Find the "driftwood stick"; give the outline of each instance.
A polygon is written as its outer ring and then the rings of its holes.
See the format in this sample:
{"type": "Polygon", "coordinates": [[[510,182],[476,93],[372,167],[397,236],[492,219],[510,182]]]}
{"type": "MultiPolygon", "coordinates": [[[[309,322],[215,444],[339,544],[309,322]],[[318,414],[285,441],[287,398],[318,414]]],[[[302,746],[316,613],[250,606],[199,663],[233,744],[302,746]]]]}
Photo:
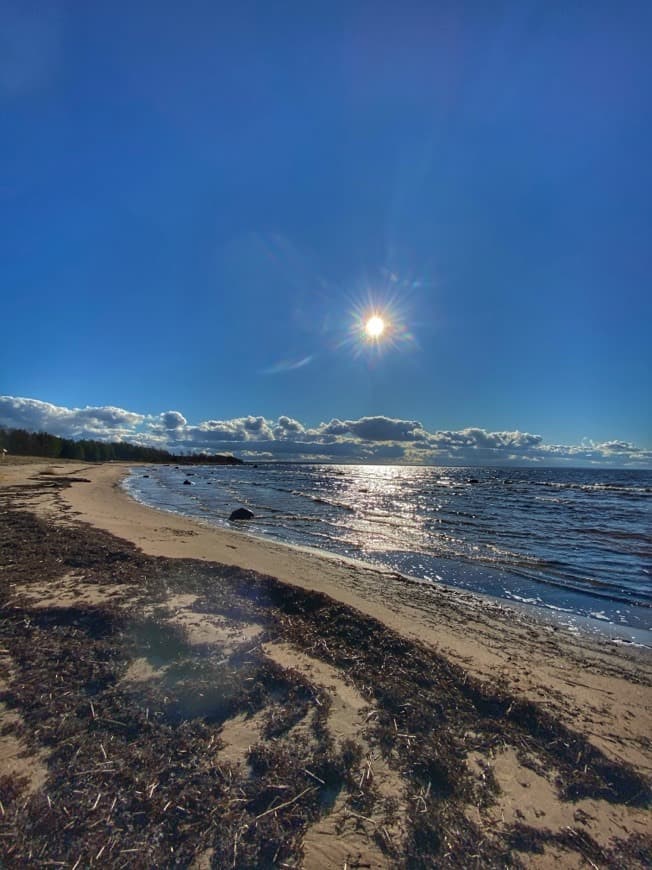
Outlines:
{"type": "Polygon", "coordinates": [[[290,800],[277,806],[267,810],[255,817],[256,821],[270,814],[281,810],[293,804],[306,794],[306,793],[317,790],[316,785],[305,789],[293,798],[290,800]]]}
{"type": "Polygon", "coordinates": [[[356,813],[351,810],[347,808],[346,811],[349,815],[361,820],[368,822],[372,824],[377,827],[378,823],[372,819],[356,813]]]}

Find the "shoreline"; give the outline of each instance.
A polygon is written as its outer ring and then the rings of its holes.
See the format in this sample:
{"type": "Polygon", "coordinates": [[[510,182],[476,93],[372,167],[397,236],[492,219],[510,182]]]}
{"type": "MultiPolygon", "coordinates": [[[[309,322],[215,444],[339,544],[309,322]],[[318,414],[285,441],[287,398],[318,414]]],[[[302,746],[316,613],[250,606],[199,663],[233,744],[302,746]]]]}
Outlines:
{"type": "MultiPolygon", "coordinates": [[[[150,510],[184,519],[199,527],[219,534],[232,534],[256,542],[262,546],[273,545],[310,557],[328,559],[336,564],[349,565],[360,570],[377,573],[379,581],[385,578],[438,591],[458,597],[472,607],[489,606],[516,613],[543,627],[549,626],[571,632],[577,632],[583,637],[595,642],[613,642],[631,647],[652,650],[652,628],[641,628],[581,614],[548,604],[537,604],[508,595],[500,596],[467,588],[462,586],[403,573],[385,564],[345,555],[331,550],[280,540],[250,531],[245,523],[241,528],[234,529],[226,525],[226,521],[214,523],[207,519],[152,505],[140,499],[124,485],[135,466],[131,465],[118,481],[119,487],[126,496],[139,505],[150,510]]],[[[441,561],[447,563],[454,570],[456,559],[442,557],[441,561]]]]}
{"type": "MultiPolygon", "coordinates": [[[[327,552],[261,538],[241,530],[232,531],[143,504],[127,493],[122,483],[138,462],[96,464],[71,463],[70,475],[84,474],[93,486],[74,484],[61,492],[60,497],[72,513],[93,526],[132,543],[148,555],[174,559],[193,558],[240,568],[271,576],[298,588],[325,594],[382,622],[409,639],[421,641],[444,651],[479,677],[494,676],[499,667],[504,678],[504,662],[510,654],[501,655],[500,645],[507,644],[504,629],[519,630],[519,637],[537,638],[546,648],[551,635],[582,655],[592,653],[601,658],[613,658],[615,645],[606,647],[602,638],[587,632],[575,633],[533,613],[529,606],[434,583],[426,583],[380,566],[327,552]],[[458,627],[476,621],[480,642],[470,640],[458,627]],[[500,624],[495,637],[491,624],[494,620],[500,624]],[[382,579],[390,576],[393,583],[383,586],[382,579]],[[452,628],[449,620],[453,612],[457,617],[452,628]],[[404,586],[409,586],[409,601],[404,594],[404,586]]],[[[634,644],[618,645],[618,654],[631,662],[652,665],[648,647],[634,644]]],[[[55,463],[43,461],[43,468],[67,472],[55,463]]],[[[39,462],[35,474],[44,472],[39,462]]]]}
{"type": "MultiPolygon", "coordinates": [[[[309,477],[296,484],[292,465],[288,483],[278,473],[270,479],[265,471],[261,478],[227,472],[225,477],[200,466],[185,482],[194,482],[197,490],[183,487],[184,471],[167,466],[152,469],[134,468],[121,484],[128,494],[143,505],[192,520],[207,528],[240,532],[266,542],[275,542],[298,550],[346,560],[393,575],[399,574],[413,583],[428,582],[437,587],[468,592],[482,600],[505,605],[542,622],[652,648],[649,602],[641,586],[638,595],[623,573],[623,587],[616,585],[621,574],[596,565],[591,548],[596,542],[591,538],[587,544],[587,563],[583,564],[582,541],[576,537],[564,542],[566,553],[573,539],[578,548],[565,567],[551,556],[550,571],[544,561],[538,570],[528,562],[541,556],[541,533],[537,521],[531,527],[522,515],[519,521],[532,536],[510,553],[509,534],[496,529],[495,548],[487,538],[487,516],[477,522],[477,541],[472,528],[462,533],[453,553],[447,544],[440,552],[436,539],[422,539],[421,519],[398,540],[390,539],[396,532],[393,520],[379,520],[380,526],[373,525],[375,514],[365,496],[350,520],[332,514],[334,506],[355,510],[347,481],[344,500],[339,500],[330,489],[341,484],[334,476],[323,490],[312,487],[309,477]],[[228,522],[229,512],[241,504],[256,513],[249,522],[228,522]],[[331,506],[314,512],[309,502],[305,518],[301,506],[291,501],[298,495],[331,506]]],[[[477,501],[477,496],[464,492],[460,509],[486,513],[485,496],[474,506],[463,500],[477,501]]],[[[351,484],[360,485],[362,493],[369,492],[363,466],[354,468],[351,484]]],[[[404,494],[397,497],[403,513],[407,504],[404,494]]],[[[516,508],[521,516],[523,495],[519,495],[516,508]]],[[[506,520],[504,509],[497,507],[497,515],[506,520]]],[[[414,484],[406,479],[409,493],[414,484]]]]}
{"type": "MultiPolygon", "coordinates": [[[[641,666],[652,680],[652,658],[648,649],[627,645],[606,644],[586,634],[577,635],[494,600],[443,586],[416,586],[397,573],[342,557],[257,538],[244,532],[224,530],[142,504],[129,496],[120,483],[137,463],[70,464],[70,470],[46,461],[30,467],[29,477],[35,480],[44,469],[58,469],[58,473],[87,476],[91,484],[79,483],[62,490],[59,497],[74,516],[110,534],[133,543],[147,555],[174,559],[192,558],[258,572],[302,589],[323,594],[378,620],[407,639],[424,643],[443,653],[480,679],[499,678],[510,685],[516,680],[518,691],[539,703],[548,696],[561,693],[573,711],[567,721],[575,722],[577,708],[585,705],[592,689],[638,703],[637,690],[622,692],[623,686],[603,688],[591,674],[582,686],[566,678],[566,664],[626,675],[641,666]],[[514,673],[514,662],[525,653],[532,668],[514,673]],[[393,582],[383,587],[378,580],[389,574],[393,582]],[[409,583],[409,601],[402,588],[409,583]],[[554,648],[560,659],[550,656],[554,648]]],[[[612,712],[614,724],[621,718],[615,704],[612,712]]],[[[560,713],[559,704],[543,700],[560,713]]],[[[24,469],[16,479],[26,482],[24,469]]],[[[652,758],[647,769],[652,774],[652,758]]],[[[605,674],[600,679],[613,679],[605,674]]],[[[652,717],[652,696],[649,708],[652,717]]]]}
{"type": "MultiPolygon", "coordinates": [[[[409,686],[421,657],[448,675],[441,687],[457,685],[460,699],[470,692],[505,698],[501,731],[509,734],[509,711],[522,709],[525,722],[542,717],[538,726],[580,747],[578,756],[595,753],[596,770],[616,765],[651,779],[652,753],[648,732],[652,714],[652,661],[647,650],[599,642],[544,623],[467,592],[413,583],[392,572],[362,563],[199,524],[190,519],[144,506],[125,492],[119,483],[134,463],[96,465],[44,462],[0,465],[0,489],[8,510],[39,516],[56,548],[59,535],[79,542],[85,528],[94,556],[75,557],[69,564],[86,566],[65,575],[62,558],[44,552],[38,571],[61,580],[17,584],[6,605],[6,612],[59,613],[61,607],[79,607],[123,621],[128,612],[142,620],[158,619],[202,650],[214,644],[228,652],[236,636],[268,664],[310,681],[314,691],[328,691],[339,717],[329,721],[336,746],[353,737],[377,766],[377,785],[387,798],[402,791],[364,728],[365,693],[381,698],[394,673],[364,662],[387,642],[386,661],[402,648],[393,668],[399,673],[403,661],[415,661],[404,680],[409,686]],[[289,602],[258,643],[256,620],[269,619],[254,598],[257,618],[214,617],[200,602],[222,594],[234,583],[234,594],[253,594],[289,602]],[[310,623],[311,607],[334,616],[310,623]],[[297,613],[305,613],[305,626],[293,627],[297,613]],[[136,580],[139,572],[149,579],[141,589],[136,580]],[[339,662],[349,661],[343,683],[339,662]],[[163,585],[154,577],[163,571],[163,585]]],[[[479,764],[478,775],[491,770],[502,794],[497,809],[480,802],[467,818],[492,841],[497,811],[517,825],[522,804],[530,833],[538,832],[525,866],[577,866],[577,849],[563,839],[563,831],[586,811],[583,832],[601,841],[580,854],[605,855],[626,831],[642,831],[640,810],[594,796],[589,803],[555,796],[547,779],[559,764],[572,777],[572,767],[555,756],[536,763],[536,778],[510,750],[472,751],[466,765],[479,764]]],[[[309,845],[305,867],[340,867],[346,855],[330,852],[322,861],[325,844],[338,842],[326,816],[304,834],[309,845]]],[[[173,665],[126,657],[124,679],[154,688],[173,665]]],[[[245,754],[256,740],[249,718],[221,724],[215,734],[245,754]]],[[[401,866],[373,847],[371,834],[379,819],[370,808],[369,829],[364,836],[351,828],[347,848],[355,841],[373,867],[401,866]]],[[[414,811],[404,804],[405,820],[390,831],[393,841],[399,842],[414,811]]],[[[487,728],[482,717],[455,740],[487,728]]],[[[408,737],[422,727],[418,718],[404,728],[408,737]]],[[[350,810],[338,804],[333,816],[350,819],[350,810]]],[[[399,738],[398,708],[389,732],[399,738]]],[[[3,674],[0,654],[0,690],[15,663],[3,674]]],[[[401,753],[419,750],[408,741],[401,753]]],[[[539,741],[534,754],[549,752],[539,741]]],[[[0,702],[1,717],[13,721],[0,702]]],[[[436,733],[429,724],[423,738],[436,733]]],[[[31,752],[34,766],[41,750],[31,752]]],[[[415,706],[402,702],[400,711],[415,706]]],[[[19,619],[16,631],[26,631],[19,619]]]]}
{"type": "MultiPolygon", "coordinates": [[[[382,585],[385,579],[402,587],[412,587],[423,608],[452,605],[467,608],[470,615],[486,608],[499,619],[519,619],[538,629],[560,631],[582,644],[618,643],[626,649],[650,651],[652,632],[576,615],[572,616],[573,624],[569,625],[563,612],[499,597],[400,573],[389,567],[329,551],[272,539],[252,533],[245,528],[234,530],[176,512],[150,506],[131,495],[122,485],[135,465],[124,463],[122,468],[101,485],[112,485],[111,498],[116,498],[116,505],[110,509],[112,514],[119,510],[117,501],[123,499],[123,506],[134,504],[148,513],[137,520],[138,531],[128,538],[150,554],[177,557],[188,553],[185,539],[179,548],[169,546],[170,542],[147,537],[156,523],[165,517],[173,517],[176,521],[167,528],[174,533],[198,533],[190,548],[194,557],[217,561],[272,575],[283,581],[303,588],[326,593],[383,621],[402,633],[407,630],[404,620],[396,620],[396,600],[386,607],[383,600],[389,592],[406,607],[404,588],[392,589],[382,585]],[[349,573],[365,579],[355,592],[342,582],[342,574],[349,573]],[[331,567],[324,580],[317,578],[326,564],[331,567]],[[144,529],[145,540],[140,536],[144,529]]],[[[85,510],[87,506],[82,494],[70,491],[66,497],[69,504],[85,510]]],[[[101,527],[113,533],[124,531],[113,519],[105,516],[101,527]]],[[[419,626],[427,633],[410,635],[421,640],[430,638],[428,626],[419,626]]],[[[130,521],[135,515],[129,510],[130,521]]]]}

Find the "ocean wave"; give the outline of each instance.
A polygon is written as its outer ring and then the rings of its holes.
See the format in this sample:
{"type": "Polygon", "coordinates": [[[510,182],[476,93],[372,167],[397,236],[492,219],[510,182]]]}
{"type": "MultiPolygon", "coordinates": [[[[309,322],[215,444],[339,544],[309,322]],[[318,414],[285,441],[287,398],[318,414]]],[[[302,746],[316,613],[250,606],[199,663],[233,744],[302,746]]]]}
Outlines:
{"type": "MultiPolygon", "coordinates": [[[[295,466],[261,466],[257,468],[192,469],[193,488],[182,486],[186,469],[148,468],[148,478],[135,471],[125,483],[125,489],[142,502],[223,525],[231,510],[242,505],[255,512],[251,532],[347,554],[353,553],[389,565],[400,553],[401,570],[435,577],[437,559],[449,559],[514,578],[511,591],[518,595],[518,579],[532,587],[547,607],[561,604],[565,596],[579,596],[577,606],[621,620],[616,607],[636,608],[649,609],[652,598],[650,579],[652,541],[649,535],[652,474],[618,472],[552,472],[544,470],[515,470],[507,477],[493,469],[449,469],[445,475],[435,469],[396,469],[380,474],[369,467],[295,466]],[[472,475],[478,484],[467,483],[472,475]]],[[[447,583],[458,584],[457,578],[447,576],[447,583]]]]}

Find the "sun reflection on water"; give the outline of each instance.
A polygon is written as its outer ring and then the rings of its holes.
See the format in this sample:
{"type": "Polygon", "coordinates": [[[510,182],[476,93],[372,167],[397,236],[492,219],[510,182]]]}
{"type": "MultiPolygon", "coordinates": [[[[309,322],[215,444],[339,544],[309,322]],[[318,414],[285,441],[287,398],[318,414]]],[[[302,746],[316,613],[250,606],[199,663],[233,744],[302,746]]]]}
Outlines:
{"type": "Polygon", "coordinates": [[[355,509],[354,517],[349,519],[342,538],[360,550],[363,555],[387,550],[389,544],[394,551],[408,551],[427,546],[427,535],[418,518],[419,505],[405,499],[406,478],[418,478],[423,469],[412,469],[388,465],[367,465],[363,466],[342,466],[343,474],[336,474],[337,486],[336,498],[339,503],[349,505],[355,509]]]}

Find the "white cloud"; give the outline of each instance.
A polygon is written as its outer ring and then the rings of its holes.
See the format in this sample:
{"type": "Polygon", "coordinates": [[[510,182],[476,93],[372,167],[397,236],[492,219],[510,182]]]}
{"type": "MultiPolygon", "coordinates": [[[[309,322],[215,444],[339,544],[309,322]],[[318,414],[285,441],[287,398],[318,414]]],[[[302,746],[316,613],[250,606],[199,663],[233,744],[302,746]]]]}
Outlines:
{"type": "Polygon", "coordinates": [[[70,409],[33,399],[4,396],[0,398],[0,425],[12,428],[22,428],[31,431],[47,431],[64,437],[119,438],[130,433],[146,419],[144,415],[111,406],[91,407],[80,409],[70,409]]]}
{"type": "Polygon", "coordinates": [[[490,432],[482,428],[473,427],[455,431],[442,431],[430,434],[428,438],[429,444],[440,449],[484,449],[489,450],[496,449],[505,450],[510,449],[515,450],[536,447],[542,443],[541,436],[516,431],[490,432]]]}
{"type": "Polygon", "coordinates": [[[179,411],[169,411],[161,414],[160,417],[161,423],[164,429],[169,430],[181,429],[187,425],[187,420],[179,411]]]}
{"type": "Polygon", "coordinates": [[[381,416],[365,417],[356,420],[342,421],[336,418],[326,424],[322,424],[316,431],[323,435],[350,435],[366,441],[408,441],[423,440],[427,439],[427,434],[420,423],[416,421],[408,421],[381,416]]]}
{"type": "Polygon", "coordinates": [[[305,428],[300,422],[287,416],[280,416],[273,430],[275,438],[279,439],[296,437],[296,436],[305,434],[305,428]]]}
{"type": "Polygon", "coordinates": [[[33,399],[5,396],[0,398],[0,426],[48,432],[66,437],[84,437],[105,440],[129,440],[135,443],[188,452],[232,452],[250,460],[275,458],[323,461],[394,462],[445,464],[512,464],[624,466],[652,468],[652,451],[618,439],[598,443],[585,439],[578,445],[546,444],[540,435],[517,431],[491,431],[478,427],[450,430],[427,431],[420,422],[387,417],[382,415],[349,420],[335,418],[311,428],[285,414],[274,420],[252,415],[224,420],[207,420],[191,425],[180,411],[167,411],[153,417],[111,406],[70,409],[33,399]]]}

